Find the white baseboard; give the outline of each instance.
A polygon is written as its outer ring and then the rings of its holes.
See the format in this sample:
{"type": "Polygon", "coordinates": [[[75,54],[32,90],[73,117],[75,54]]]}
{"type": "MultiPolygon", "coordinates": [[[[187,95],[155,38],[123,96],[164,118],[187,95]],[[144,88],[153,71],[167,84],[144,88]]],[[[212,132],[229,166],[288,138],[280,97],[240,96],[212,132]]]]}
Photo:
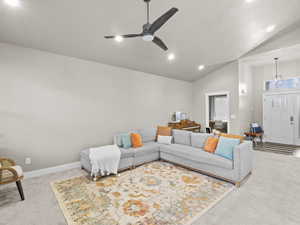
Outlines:
{"type": "Polygon", "coordinates": [[[81,166],[80,162],[78,161],[79,162],[75,162],[58,166],[37,170],[26,172],[24,174],[24,178],[30,178],[37,177],[49,174],[63,171],[76,168],[80,168],[81,166]]]}

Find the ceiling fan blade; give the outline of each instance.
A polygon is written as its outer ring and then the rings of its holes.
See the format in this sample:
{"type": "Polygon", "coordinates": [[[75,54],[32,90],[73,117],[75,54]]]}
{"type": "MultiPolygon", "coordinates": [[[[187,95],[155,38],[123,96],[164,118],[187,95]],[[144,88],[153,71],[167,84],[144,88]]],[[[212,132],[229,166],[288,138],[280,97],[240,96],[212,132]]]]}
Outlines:
{"type": "MultiPolygon", "coordinates": [[[[130,38],[139,37],[143,35],[141,34],[129,34],[125,35],[118,35],[124,38],[130,38]]],[[[106,39],[111,39],[116,37],[118,36],[105,36],[106,39]]]]}
{"type": "Polygon", "coordinates": [[[176,8],[172,8],[164,14],[155,21],[152,24],[149,30],[150,33],[153,34],[163,26],[174,14],[178,12],[178,9],[176,8]]]}
{"type": "Polygon", "coordinates": [[[161,39],[155,36],[153,40],[153,42],[161,48],[166,51],[168,50],[168,48],[161,39]]]}

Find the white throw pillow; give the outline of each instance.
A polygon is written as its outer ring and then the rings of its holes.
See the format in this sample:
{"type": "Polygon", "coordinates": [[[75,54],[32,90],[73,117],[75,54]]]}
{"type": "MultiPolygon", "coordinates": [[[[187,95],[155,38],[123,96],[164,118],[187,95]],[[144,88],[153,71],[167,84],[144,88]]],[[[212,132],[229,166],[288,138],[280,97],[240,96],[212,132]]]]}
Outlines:
{"type": "Polygon", "coordinates": [[[157,141],[159,144],[163,144],[170,145],[172,144],[172,141],[173,137],[171,136],[160,136],[159,134],[157,141]]]}

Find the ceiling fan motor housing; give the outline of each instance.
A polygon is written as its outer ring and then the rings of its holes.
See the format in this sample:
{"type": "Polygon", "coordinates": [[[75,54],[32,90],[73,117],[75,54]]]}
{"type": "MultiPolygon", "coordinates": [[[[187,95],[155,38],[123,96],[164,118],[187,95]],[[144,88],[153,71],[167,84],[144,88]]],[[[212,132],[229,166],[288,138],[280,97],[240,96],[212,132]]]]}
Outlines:
{"type": "Polygon", "coordinates": [[[151,24],[149,23],[145,24],[143,26],[143,33],[149,33],[150,35],[149,29],[150,31],[151,24]]]}

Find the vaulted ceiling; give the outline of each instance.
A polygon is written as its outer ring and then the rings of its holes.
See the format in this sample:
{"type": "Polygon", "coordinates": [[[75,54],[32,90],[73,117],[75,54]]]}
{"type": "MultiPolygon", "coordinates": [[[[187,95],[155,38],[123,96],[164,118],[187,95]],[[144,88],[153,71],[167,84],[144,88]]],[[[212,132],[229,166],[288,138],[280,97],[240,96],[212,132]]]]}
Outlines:
{"type": "Polygon", "coordinates": [[[170,48],[166,53],[153,44],[139,39],[126,39],[121,43],[117,43],[113,40],[107,40],[103,38],[104,35],[133,33],[140,32],[146,20],[146,13],[144,0],[21,0],[21,7],[11,8],[2,1],[0,3],[0,41],[43,50],[65,55],[99,62],[169,77],[182,80],[193,81],[209,71],[237,58],[246,53],[281,30],[286,28],[300,19],[300,0],[252,0],[250,4],[245,0],[191,0],[187,1],[181,0],[152,0],[150,6],[151,12],[150,16],[151,22],[172,7],[178,7],[179,11],[157,34],[170,48]],[[171,62],[166,61],[168,52],[176,54],[176,59],[171,62]],[[196,68],[201,64],[206,65],[206,69],[200,72],[196,68]],[[265,32],[270,25],[275,25],[275,31],[265,32]]]}

